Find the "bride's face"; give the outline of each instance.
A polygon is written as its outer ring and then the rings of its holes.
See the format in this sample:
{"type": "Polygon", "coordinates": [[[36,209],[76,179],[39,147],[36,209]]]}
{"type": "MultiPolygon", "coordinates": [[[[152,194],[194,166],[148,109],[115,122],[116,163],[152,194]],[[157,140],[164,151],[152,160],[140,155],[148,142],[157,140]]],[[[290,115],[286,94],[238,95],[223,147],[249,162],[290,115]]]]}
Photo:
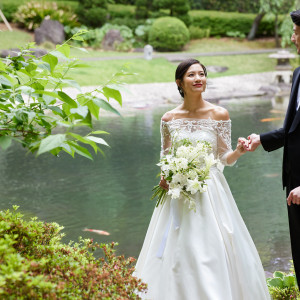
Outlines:
{"type": "Polygon", "coordinates": [[[182,81],[178,81],[177,83],[183,90],[185,95],[193,93],[201,93],[205,91],[206,87],[206,77],[203,69],[201,65],[199,64],[194,64],[189,67],[189,68],[185,74],[184,73],[183,79],[182,81]]]}

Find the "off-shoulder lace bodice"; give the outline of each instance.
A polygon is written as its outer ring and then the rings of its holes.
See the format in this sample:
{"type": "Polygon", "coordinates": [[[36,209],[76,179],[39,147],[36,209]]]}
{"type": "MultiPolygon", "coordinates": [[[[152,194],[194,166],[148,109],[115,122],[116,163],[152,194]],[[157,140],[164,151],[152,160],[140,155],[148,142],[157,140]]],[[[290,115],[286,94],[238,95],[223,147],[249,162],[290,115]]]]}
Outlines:
{"type": "Polygon", "coordinates": [[[176,134],[176,140],[186,139],[187,138],[193,141],[205,141],[209,142],[212,146],[215,157],[220,159],[220,160],[224,165],[228,165],[227,162],[227,155],[232,151],[231,144],[231,120],[221,121],[210,119],[173,119],[169,121],[161,121],[161,156],[167,154],[170,148],[171,144],[174,139],[176,134]]]}

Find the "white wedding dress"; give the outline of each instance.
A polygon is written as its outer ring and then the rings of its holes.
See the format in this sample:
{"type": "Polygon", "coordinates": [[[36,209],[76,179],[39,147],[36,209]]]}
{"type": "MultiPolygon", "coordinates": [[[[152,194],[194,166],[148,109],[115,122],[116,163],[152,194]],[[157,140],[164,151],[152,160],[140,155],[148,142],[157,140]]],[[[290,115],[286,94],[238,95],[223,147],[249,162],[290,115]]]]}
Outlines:
{"type": "MultiPolygon", "coordinates": [[[[263,269],[258,253],[240,214],[220,166],[211,169],[207,192],[195,194],[196,204],[196,212],[188,208],[188,204],[184,204],[182,200],[171,200],[169,195],[164,203],[155,208],[136,266],[135,276],[142,279],[148,286],[148,293],[140,295],[143,299],[164,300],[257,300],[270,299],[263,269]]],[[[212,143],[214,155],[219,158],[223,165],[227,165],[226,160],[227,154],[231,151],[231,121],[217,121],[210,119],[174,119],[167,122],[162,121],[161,125],[162,147],[162,154],[167,153],[172,137],[176,132],[177,138],[188,138],[193,141],[204,140],[212,143]]]]}

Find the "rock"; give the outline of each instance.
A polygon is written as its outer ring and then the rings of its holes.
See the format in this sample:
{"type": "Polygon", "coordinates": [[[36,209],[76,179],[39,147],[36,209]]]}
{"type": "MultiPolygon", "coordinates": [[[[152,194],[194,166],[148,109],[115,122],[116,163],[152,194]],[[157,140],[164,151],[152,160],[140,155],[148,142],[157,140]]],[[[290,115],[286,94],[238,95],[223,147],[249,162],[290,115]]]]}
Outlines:
{"type": "Polygon", "coordinates": [[[124,41],[123,37],[121,36],[120,31],[115,29],[112,29],[108,31],[103,39],[102,44],[102,48],[105,50],[114,50],[114,44],[116,43],[120,43],[124,41]]]}
{"type": "Polygon", "coordinates": [[[208,72],[215,73],[219,73],[224,72],[228,70],[228,67],[218,66],[208,66],[206,67],[207,71],[208,72]]]}
{"type": "MultiPolygon", "coordinates": [[[[3,50],[0,55],[3,59],[4,58],[8,56],[14,57],[18,55],[18,52],[20,52],[20,49],[16,48],[13,49],[3,50]]],[[[47,50],[43,49],[35,48],[30,48],[29,50],[33,52],[32,54],[37,57],[40,57],[46,54],[47,54],[47,50]]]]}
{"type": "Polygon", "coordinates": [[[35,29],[34,33],[35,35],[35,42],[39,45],[46,41],[49,41],[55,44],[60,44],[64,42],[65,38],[64,27],[60,22],[51,20],[44,19],[39,28],[35,29]]]}

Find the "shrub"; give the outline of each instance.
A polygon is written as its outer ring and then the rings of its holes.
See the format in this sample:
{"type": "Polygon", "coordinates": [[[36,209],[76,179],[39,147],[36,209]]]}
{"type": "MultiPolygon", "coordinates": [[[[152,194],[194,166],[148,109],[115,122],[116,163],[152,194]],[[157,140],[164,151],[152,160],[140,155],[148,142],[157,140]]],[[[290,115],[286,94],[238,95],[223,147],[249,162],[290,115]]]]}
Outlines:
{"type": "Polygon", "coordinates": [[[189,33],[188,29],[184,23],[180,20],[174,17],[163,17],[155,20],[149,32],[149,43],[156,49],[162,51],[176,51],[181,50],[184,46],[189,40],[189,33]]]}
{"type": "MultiPolygon", "coordinates": [[[[74,44],[87,47],[90,46],[96,48],[101,48],[101,43],[104,37],[109,30],[114,29],[119,30],[121,35],[126,43],[119,46],[117,51],[123,51],[120,49],[127,49],[128,52],[129,45],[131,45],[130,50],[134,41],[133,31],[128,27],[124,25],[118,26],[120,25],[115,25],[107,23],[100,28],[96,28],[89,31],[82,35],[83,39],[84,40],[80,41],[74,40],[74,44]]],[[[68,26],[65,27],[65,30],[67,37],[70,37],[82,30],[87,30],[86,26],[82,25],[81,27],[72,28],[68,26]]]]}
{"type": "Polygon", "coordinates": [[[29,30],[33,30],[40,26],[41,22],[43,21],[45,17],[50,17],[50,19],[58,21],[64,25],[68,25],[72,27],[78,26],[77,17],[75,13],[74,13],[72,9],[66,6],[59,6],[54,2],[36,2],[32,1],[25,4],[19,7],[18,11],[14,14],[14,19],[19,25],[28,29],[29,30]]]}
{"type": "Polygon", "coordinates": [[[108,11],[107,10],[107,1],[105,0],[79,0],[79,4],[77,9],[76,12],[78,16],[80,22],[85,25],[95,28],[95,27],[99,27],[106,23],[108,11]]]}
{"type": "Polygon", "coordinates": [[[124,25],[128,27],[134,31],[137,27],[144,24],[145,22],[145,20],[140,20],[129,18],[115,18],[109,21],[111,22],[108,23],[115,25],[120,25],[118,26],[124,25]]]}
{"type": "Polygon", "coordinates": [[[136,8],[133,6],[127,5],[115,4],[113,5],[108,5],[108,9],[109,19],[112,20],[116,18],[122,18],[133,19],[135,15],[134,9],[136,8]]]}
{"type": "MultiPolygon", "coordinates": [[[[191,11],[190,14],[192,17],[192,25],[197,27],[204,28],[210,28],[210,36],[226,36],[226,32],[239,32],[246,35],[248,34],[251,28],[254,18],[255,20],[256,15],[252,14],[230,13],[226,13],[214,11],[191,11]]],[[[259,26],[257,34],[259,36],[274,36],[274,18],[263,18],[259,26]]],[[[279,16],[279,27],[283,19],[282,16],[279,16]]]]}
{"type": "Polygon", "coordinates": [[[296,281],[295,274],[292,272],[288,274],[281,272],[277,271],[273,273],[273,278],[268,278],[267,280],[267,284],[271,295],[273,300],[284,300],[297,299],[297,296],[300,296],[299,291],[297,287],[296,281]]]}
{"type": "Polygon", "coordinates": [[[139,25],[135,30],[136,39],[141,42],[147,43],[148,41],[149,36],[149,32],[153,23],[154,20],[152,19],[147,19],[143,25],[139,25]]]}
{"type": "Polygon", "coordinates": [[[210,29],[202,29],[198,27],[194,26],[191,26],[189,27],[190,39],[197,39],[208,38],[210,35],[210,29]]]}
{"type": "Polygon", "coordinates": [[[46,223],[33,218],[29,221],[25,221],[20,213],[16,213],[17,207],[12,210],[0,211],[0,295],[1,299],[139,299],[135,292],[145,290],[146,286],[138,279],[132,276],[134,259],[130,257],[126,259],[122,256],[115,256],[114,251],[115,242],[109,245],[93,243],[92,240],[79,238],[79,242],[66,244],[61,242],[63,235],[60,231],[64,228],[55,223],[46,223]],[[103,249],[104,257],[97,259],[93,256],[93,251],[99,248],[103,249]]]}

